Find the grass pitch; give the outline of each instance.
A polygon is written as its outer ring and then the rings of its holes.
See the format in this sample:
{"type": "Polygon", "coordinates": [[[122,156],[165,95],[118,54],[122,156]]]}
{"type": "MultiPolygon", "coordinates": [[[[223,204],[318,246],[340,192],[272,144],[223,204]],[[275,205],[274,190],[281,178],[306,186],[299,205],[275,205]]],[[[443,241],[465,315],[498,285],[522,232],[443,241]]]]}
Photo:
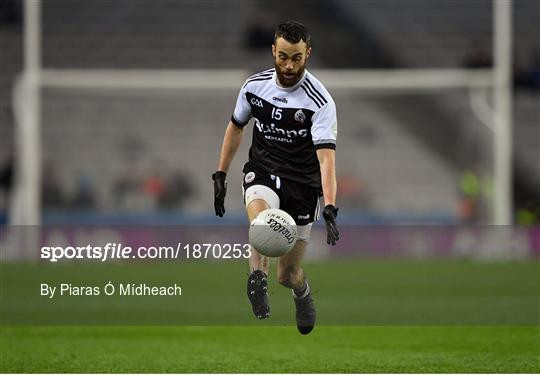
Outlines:
{"type": "Polygon", "coordinates": [[[152,264],[106,265],[98,272],[91,266],[77,267],[75,273],[69,264],[47,270],[42,265],[2,264],[2,324],[0,336],[0,372],[81,373],[215,373],[359,373],[462,373],[540,373],[540,303],[538,295],[540,283],[539,263],[478,263],[447,261],[362,260],[306,263],[305,267],[314,287],[320,323],[310,335],[301,336],[291,322],[293,312],[290,292],[278,286],[271,275],[272,323],[257,322],[251,315],[245,294],[245,263],[195,263],[179,266],[175,264],[152,264]],[[160,311],[153,299],[62,299],[50,305],[32,303],[34,285],[50,275],[51,271],[60,280],[74,282],[90,279],[93,274],[106,277],[113,273],[121,280],[132,274],[151,276],[152,281],[169,281],[174,272],[185,286],[186,295],[168,305],[164,299],[160,311]],[[63,324],[34,325],[23,314],[48,313],[60,318],[98,312],[105,307],[116,308],[127,321],[123,326],[115,325],[116,320],[97,325],[63,324]],[[161,325],[132,325],[142,317],[141,311],[154,311],[171,320],[175,314],[166,314],[170,310],[183,315],[184,323],[161,325]],[[216,288],[214,282],[202,286],[199,281],[217,273],[221,288],[216,288]],[[232,325],[237,314],[245,325],[232,325]],[[227,319],[217,319],[220,307],[227,319]]]}
{"type": "Polygon", "coordinates": [[[540,369],[540,331],[538,327],[451,327],[433,326],[397,327],[333,327],[329,326],[319,327],[308,336],[300,336],[294,327],[215,327],[9,327],[2,333],[2,371],[6,372],[135,373],[155,372],[194,373],[275,373],[362,373],[423,373],[484,373],[503,372],[538,373],[540,369]]]}

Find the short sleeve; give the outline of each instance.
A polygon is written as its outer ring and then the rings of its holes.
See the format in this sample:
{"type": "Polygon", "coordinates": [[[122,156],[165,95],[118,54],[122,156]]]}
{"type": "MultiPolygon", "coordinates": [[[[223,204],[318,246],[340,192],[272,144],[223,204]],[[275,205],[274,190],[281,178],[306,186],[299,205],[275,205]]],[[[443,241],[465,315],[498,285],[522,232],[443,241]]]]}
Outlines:
{"type": "Polygon", "coordinates": [[[334,101],[330,100],[314,114],[312,118],[312,125],[311,132],[314,145],[316,149],[327,148],[334,149],[336,148],[337,130],[337,124],[336,109],[334,101]]]}
{"type": "Polygon", "coordinates": [[[245,85],[240,91],[237,99],[236,104],[231,120],[236,126],[240,127],[244,127],[249,121],[251,117],[251,107],[248,102],[246,96],[245,85]]]}

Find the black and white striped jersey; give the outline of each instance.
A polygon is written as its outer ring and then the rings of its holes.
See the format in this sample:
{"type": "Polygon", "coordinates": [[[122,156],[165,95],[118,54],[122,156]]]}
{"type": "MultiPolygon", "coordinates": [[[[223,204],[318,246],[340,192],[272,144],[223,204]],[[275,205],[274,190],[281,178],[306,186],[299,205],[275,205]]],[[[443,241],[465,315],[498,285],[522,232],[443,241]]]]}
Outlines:
{"type": "Polygon", "coordinates": [[[270,69],[249,77],[241,88],[231,120],[237,127],[244,127],[253,116],[255,123],[252,143],[249,153],[249,161],[264,170],[274,175],[321,189],[320,167],[315,150],[322,148],[336,149],[337,123],[335,103],[326,89],[313,75],[306,70],[301,80],[294,87],[284,88],[278,85],[275,69],[270,69]]]}

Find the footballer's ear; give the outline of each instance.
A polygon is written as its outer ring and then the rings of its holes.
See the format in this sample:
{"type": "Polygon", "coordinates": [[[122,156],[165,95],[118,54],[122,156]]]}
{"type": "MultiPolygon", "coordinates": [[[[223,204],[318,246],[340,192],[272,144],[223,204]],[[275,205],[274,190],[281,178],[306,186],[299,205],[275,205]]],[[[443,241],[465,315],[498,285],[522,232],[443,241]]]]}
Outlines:
{"type": "Polygon", "coordinates": [[[275,58],[276,56],[276,49],[275,44],[272,44],[272,54],[275,58]]]}
{"type": "Polygon", "coordinates": [[[309,58],[311,51],[311,47],[309,47],[306,52],[306,59],[309,58]]]}

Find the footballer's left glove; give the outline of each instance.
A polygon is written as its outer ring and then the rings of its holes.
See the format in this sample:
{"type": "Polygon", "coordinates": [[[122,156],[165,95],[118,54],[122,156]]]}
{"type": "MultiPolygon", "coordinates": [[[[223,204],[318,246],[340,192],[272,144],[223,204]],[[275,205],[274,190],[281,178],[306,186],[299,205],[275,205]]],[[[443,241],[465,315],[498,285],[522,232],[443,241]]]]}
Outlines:
{"type": "Polygon", "coordinates": [[[327,243],[333,246],[339,239],[339,232],[337,228],[336,221],[337,213],[339,209],[332,205],[326,205],[323,212],[323,217],[325,221],[327,230],[327,243]]]}
{"type": "Polygon", "coordinates": [[[227,188],[226,173],[222,171],[216,171],[212,176],[214,183],[214,206],[216,215],[222,218],[225,212],[224,203],[227,188]]]}

